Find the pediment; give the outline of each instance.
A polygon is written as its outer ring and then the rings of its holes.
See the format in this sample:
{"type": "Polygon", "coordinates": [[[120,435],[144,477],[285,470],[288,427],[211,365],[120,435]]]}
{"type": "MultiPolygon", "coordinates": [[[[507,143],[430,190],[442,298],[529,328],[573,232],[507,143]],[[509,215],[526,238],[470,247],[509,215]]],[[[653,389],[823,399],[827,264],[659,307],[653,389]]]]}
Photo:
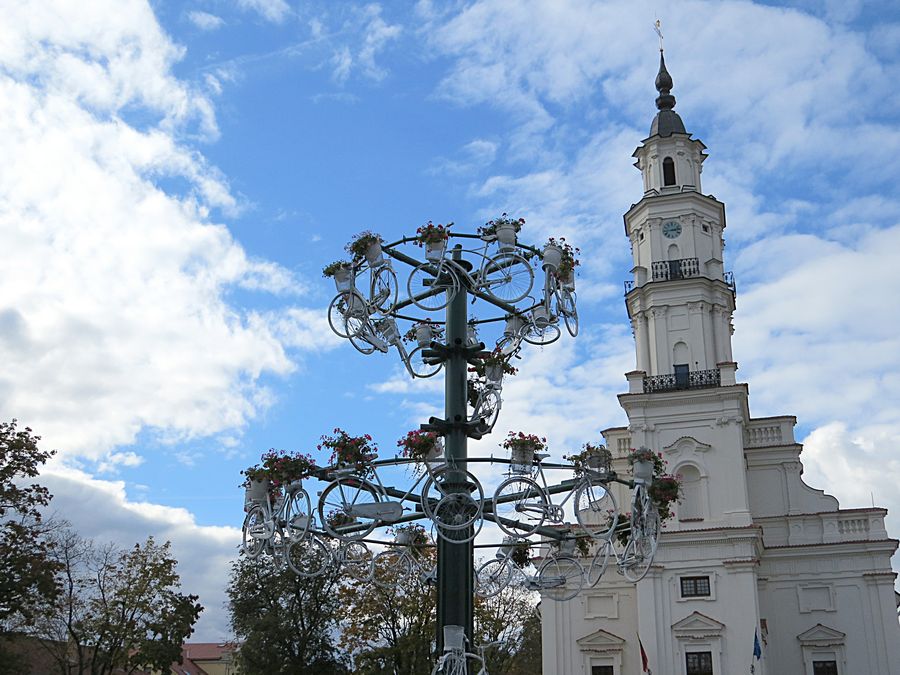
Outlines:
{"type": "Polygon", "coordinates": [[[682,453],[699,452],[703,453],[709,451],[712,447],[711,445],[701,442],[690,436],[682,436],[671,444],[662,448],[663,453],[673,456],[677,456],[682,453]]]}
{"type": "Polygon", "coordinates": [[[828,627],[821,624],[817,624],[796,637],[802,644],[816,646],[826,646],[839,644],[843,644],[845,640],[846,634],[837,630],[828,627]]]}
{"type": "Polygon", "coordinates": [[[715,636],[720,635],[725,628],[724,624],[699,612],[696,611],[672,625],[672,629],[676,636],[687,636],[696,637],[715,636]]]}
{"type": "Polygon", "coordinates": [[[576,641],[581,651],[621,651],[624,647],[626,642],[623,638],[602,629],[600,629],[592,633],[577,639],[576,641]]]}

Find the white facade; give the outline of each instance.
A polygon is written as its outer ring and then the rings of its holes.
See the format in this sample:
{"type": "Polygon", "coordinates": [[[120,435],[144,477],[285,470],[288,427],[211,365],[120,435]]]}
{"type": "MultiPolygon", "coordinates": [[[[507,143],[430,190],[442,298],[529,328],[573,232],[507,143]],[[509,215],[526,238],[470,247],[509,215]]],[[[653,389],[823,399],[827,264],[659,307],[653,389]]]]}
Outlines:
{"type": "MultiPolygon", "coordinates": [[[[596,587],[567,602],[542,601],[544,674],[636,675],[642,672],[638,636],[655,675],[727,675],[751,673],[774,675],[900,675],[900,639],[890,559],[898,544],[884,529],[884,508],[840,509],[836,499],[802,483],[801,446],[794,441],[795,417],[751,418],[747,385],[736,381],[731,345],[734,286],[723,265],[725,205],[701,193],[700,173],[705,146],[688,135],[672,107],[671,82],[663,63],[657,80],[659,113],[650,135],[634,154],[643,177],[644,196],[625,213],[625,228],[634,255],[633,282],[625,298],[635,337],[637,369],[627,374],[628,392],[618,396],[630,424],[603,432],[619,473],[628,476],[627,451],[643,445],[662,452],[671,472],[683,475],[685,496],[665,526],[654,565],[645,579],[632,585],[610,568],[596,587]],[[754,635],[759,638],[763,658],[754,658],[754,635]]],[[[615,495],[621,508],[627,508],[629,495],[623,487],[615,495]]]]}

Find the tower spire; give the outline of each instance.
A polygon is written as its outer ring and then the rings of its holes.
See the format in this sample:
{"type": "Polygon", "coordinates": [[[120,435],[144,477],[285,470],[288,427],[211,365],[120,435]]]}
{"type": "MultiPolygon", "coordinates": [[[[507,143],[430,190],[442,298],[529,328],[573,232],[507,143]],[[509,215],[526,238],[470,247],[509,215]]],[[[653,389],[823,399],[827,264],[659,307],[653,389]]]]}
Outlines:
{"type": "Polygon", "coordinates": [[[658,135],[664,137],[677,133],[683,134],[687,133],[680,117],[673,109],[677,99],[670,93],[673,86],[673,80],[666,67],[663,48],[660,48],[660,68],[655,80],[655,86],[659,94],[655,101],[658,111],[651,126],[651,136],[658,135]]]}

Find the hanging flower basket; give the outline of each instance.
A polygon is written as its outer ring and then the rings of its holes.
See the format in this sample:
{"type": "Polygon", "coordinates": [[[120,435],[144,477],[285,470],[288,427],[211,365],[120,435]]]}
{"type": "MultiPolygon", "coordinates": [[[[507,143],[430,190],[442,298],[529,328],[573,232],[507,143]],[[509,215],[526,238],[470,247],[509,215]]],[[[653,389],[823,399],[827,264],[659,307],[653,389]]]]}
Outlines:
{"type": "Polygon", "coordinates": [[[425,244],[425,255],[426,259],[432,262],[439,262],[444,256],[446,245],[446,240],[429,242],[425,244]]]}
{"type": "Polygon", "coordinates": [[[543,248],[542,259],[543,261],[542,266],[545,270],[548,268],[553,271],[557,270],[562,260],[562,250],[557,244],[548,244],[543,248]]]}
{"type": "Polygon", "coordinates": [[[399,330],[394,319],[382,319],[377,321],[376,322],[376,326],[381,333],[384,339],[390,344],[397,344],[400,340],[399,330]]]}
{"type": "Polygon", "coordinates": [[[651,467],[648,479],[641,478],[647,482],[653,478],[651,477],[662,475],[665,469],[665,463],[662,457],[661,453],[655,453],[650,449],[643,446],[637,449],[631,449],[627,459],[630,465],[632,465],[636,479],[638,470],[641,476],[647,476],[647,468],[642,465],[639,469],[635,466],[639,463],[650,463],[651,467]]]}
{"type": "Polygon", "coordinates": [[[397,446],[402,449],[402,456],[414,459],[417,465],[426,462],[430,467],[438,466],[444,463],[443,440],[437,433],[418,430],[411,430],[402,438],[398,440],[397,446]]]}
{"type": "Polygon", "coordinates": [[[268,479],[251,479],[246,488],[246,498],[253,502],[261,502],[266,500],[272,482],[268,479]]]}
{"type": "Polygon", "coordinates": [[[500,250],[503,251],[514,250],[516,245],[517,239],[516,234],[517,230],[514,224],[509,222],[505,222],[497,225],[496,232],[497,240],[500,250]]]}
{"type": "Polygon", "coordinates": [[[575,289],[575,270],[573,265],[566,273],[564,277],[561,271],[560,278],[560,282],[563,287],[564,288],[571,291],[575,289]]]}
{"type": "Polygon", "coordinates": [[[485,365],[485,376],[488,381],[495,383],[501,383],[503,376],[503,364],[493,364],[491,365],[485,365]]]}
{"type": "Polygon", "coordinates": [[[603,445],[594,445],[590,443],[585,443],[582,447],[582,452],[564,457],[565,459],[573,463],[575,467],[574,471],[576,475],[582,475],[584,467],[599,473],[608,473],[612,459],[612,453],[603,445]]]}
{"type": "Polygon", "coordinates": [[[545,306],[541,305],[536,307],[532,311],[532,320],[539,329],[544,329],[551,323],[552,319],[550,311],[545,306]]]}
{"type": "Polygon", "coordinates": [[[382,240],[381,236],[370,231],[364,231],[354,236],[353,240],[344,248],[355,257],[353,258],[357,260],[365,258],[371,267],[378,267],[385,264],[381,246],[382,240]]]}
{"type": "Polygon", "coordinates": [[[501,445],[510,451],[511,459],[511,468],[514,473],[530,473],[533,465],[535,453],[543,450],[546,446],[546,438],[520,432],[510,431],[507,438],[501,445]]]}
{"type": "Polygon", "coordinates": [[[515,336],[519,334],[525,323],[524,319],[519,314],[514,314],[507,317],[504,329],[504,335],[511,336],[515,336]]]}
{"type": "Polygon", "coordinates": [[[469,322],[466,329],[466,339],[467,345],[471,346],[478,344],[479,340],[478,335],[476,324],[469,322]]]}
{"type": "Polygon", "coordinates": [[[634,480],[643,482],[648,484],[652,481],[654,465],[652,461],[634,461],[632,464],[633,476],[634,480]]]}
{"type": "Polygon", "coordinates": [[[453,225],[450,222],[446,227],[440,224],[434,225],[430,220],[426,225],[417,229],[416,245],[425,246],[425,256],[427,260],[434,262],[441,260],[444,254],[449,236],[449,228],[453,225]]]}
{"type": "Polygon", "coordinates": [[[369,463],[377,457],[377,449],[372,442],[372,437],[367,434],[357,437],[352,437],[345,431],[339,428],[334,428],[334,436],[322,436],[321,441],[317,446],[317,450],[328,449],[332,450],[330,461],[334,464],[340,466],[352,466],[361,471],[367,467],[369,463]]]}
{"type": "Polygon", "coordinates": [[[426,348],[430,345],[434,337],[434,328],[432,324],[424,323],[420,323],[415,326],[415,338],[419,347],[426,348]]]}
{"type": "Polygon", "coordinates": [[[508,535],[503,537],[502,543],[498,550],[498,557],[504,557],[510,554],[518,541],[516,537],[510,536],[508,535]]]}
{"type": "Polygon", "coordinates": [[[336,288],[339,293],[351,290],[353,286],[352,277],[352,268],[349,262],[340,260],[331,263],[324,268],[322,272],[324,277],[332,277],[335,283],[336,288]]]}

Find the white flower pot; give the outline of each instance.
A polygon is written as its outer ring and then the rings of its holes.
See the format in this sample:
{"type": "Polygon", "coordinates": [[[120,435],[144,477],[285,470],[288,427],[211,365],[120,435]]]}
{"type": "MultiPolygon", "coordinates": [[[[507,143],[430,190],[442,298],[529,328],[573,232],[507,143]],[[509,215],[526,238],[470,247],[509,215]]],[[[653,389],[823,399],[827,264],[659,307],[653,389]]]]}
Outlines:
{"type": "Polygon", "coordinates": [[[395,321],[391,319],[385,319],[378,322],[377,326],[381,332],[384,339],[391,344],[397,344],[400,340],[399,330],[398,329],[395,321]]]}
{"type": "Polygon", "coordinates": [[[585,463],[588,468],[594,470],[605,469],[606,465],[605,458],[600,455],[595,454],[587,456],[585,463]]]}
{"type": "Polygon", "coordinates": [[[445,465],[446,461],[444,455],[444,449],[442,439],[438,438],[434,448],[426,457],[426,462],[429,467],[434,470],[445,465]]]}
{"type": "Polygon", "coordinates": [[[427,260],[434,262],[440,261],[444,256],[447,241],[445,239],[433,242],[426,242],[425,247],[425,256],[427,260]]]}
{"type": "Polygon", "coordinates": [[[503,375],[503,365],[485,365],[485,376],[487,380],[491,382],[498,383],[502,381],[503,375]]]}
{"type": "Polygon", "coordinates": [[[524,319],[518,315],[512,315],[507,318],[504,330],[504,335],[510,336],[514,336],[518,335],[525,323],[524,319]]]}
{"type": "Polygon", "coordinates": [[[413,540],[412,533],[406,530],[402,530],[397,532],[395,536],[394,541],[397,545],[407,546],[411,544],[413,540]]]}
{"type": "Polygon", "coordinates": [[[566,276],[560,279],[562,286],[568,290],[575,290],[575,270],[573,266],[569,272],[566,276]]]}
{"type": "Polygon", "coordinates": [[[545,269],[549,268],[552,270],[556,270],[561,262],[562,256],[562,249],[558,246],[551,244],[547,244],[544,249],[542,257],[543,259],[542,267],[545,269]]]}
{"type": "Polygon", "coordinates": [[[369,265],[374,268],[379,267],[385,264],[385,261],[382,252],[381,242],[375,240],[367,249],[365,253],[365,257],[369,265]]]}
{"type": "Polygon", "coordinates": [[[351,267],[340,267],[334,274],[333,278],[335,283],[336,289],[338,293],[346,292],[351,290],[353,286],[351,267]]]}
{"type": "Polygon", "coordinates": [[[652,481],[654,465],[652,461],[635,461],[632,466],[633,476],[634,480],[648,484],[652,481]]]}
{"type": "Polygon", "coordinates": [[[303,479],[295,479],[286,485],[285,489],[288,494],[293,494],[301,490],[303,486],[303,479]]]}
{"type": "Polygon", "coordinates": [[[499,548],[497,555],[498,558],[502,558],[508,556],[512,551],[514,547],[516,542],[516,538],[508,535],[503,538],[501,546],[499,548]]]}
{"type": "Polygon", "coordinates": [[[472,324],[467,324],[467,335],[466,339],[469,346],[476,345],[479,341],[476,327],[472,324]]]}
{"type": "Polygon", "coordinates": [[[501,251],[511,250],[515,249],[516,241],[517,241],[515,224],[504,224],[497,226],[496,231],[497,240],[501,251]]]}
{"type": "Polygon", "coordinates": [[[253,480],[246,489],[246,498],[252,501],[264,501],[267,497],[270,485],[271,482],[267,479],[263,480],[253,480]]]}
{"type": "Polygon", "coordinates": [[[434,330],[432,326],[427,324],[418,325],[415,330],[416,341],[419,347],[426,348],[428,347],[433,339],[434,330]]]}
{"type": "Polygon", "coordinates": [[[511,468],[514,473],[530,473],[532,467],[535,451],[533,446],[518,447],[511,450],[511,468]]]}
{"type": "Polygon", "coordinates": [[[551,322],[551,315],[549,310],[543,306],[537,306],[532,311],[532,320],[537,327],[541,329],[546,328],[551,322]]]}

